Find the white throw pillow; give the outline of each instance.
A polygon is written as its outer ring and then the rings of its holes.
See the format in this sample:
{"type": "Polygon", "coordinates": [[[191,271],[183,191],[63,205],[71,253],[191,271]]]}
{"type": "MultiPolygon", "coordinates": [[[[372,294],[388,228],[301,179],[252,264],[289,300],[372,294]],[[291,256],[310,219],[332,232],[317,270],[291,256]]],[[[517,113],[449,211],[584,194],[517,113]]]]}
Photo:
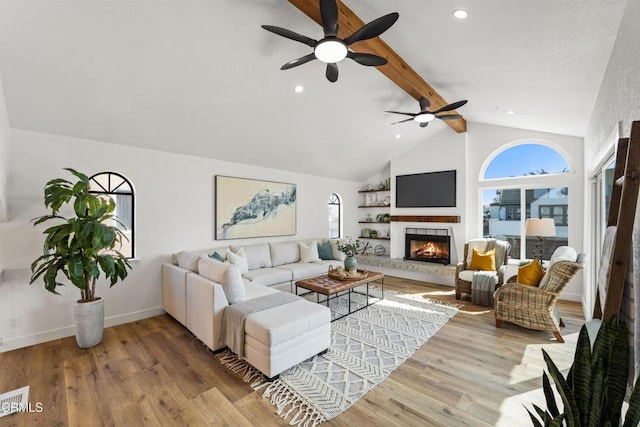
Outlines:
{"type": "Polygon", "coordinates": [[[198,262],[201,257],[201,255],[197,253],[185,251],[181,251],[175,255],[179,267],[189,270],[193,272],[198,272],[198,262]]]}
{"type": "Polygon", "coordinates": [[[199,274],[204,277],[221,285],[228,301],[231,304],[243,301],[245,297],[245,293],[244,284],[239,269],[235,266],[228,263],[224,263],[213,259],[202,257],[198,263],[199,274]]]}
{"type": "Polygon", "coordinates": [[[337,244],[339,242],[343,243],[347,240],[343,239],[331,239],[330,241],[332,252],[333,258],[336,260],[340,261],[344,261],[347,255],[337,249],[337,244]]]}
{"type": "Polygon", "coordinates": [[[309,263],[314,262],[321,261],[318,253],[317,240],[312,240],[309,245],[302,242],[298,242],[300,253],[301,258],[300,263],[309,263]]]}
{"type": "Polygon", "coordinates": [[[241,274],[245,274],[249,271],[248,266],[248,260],[245,253],[244,249],[240,248],[236,254],[230,250],[227,251],[227,259],[233,264],[237,266],[241,274]]]}

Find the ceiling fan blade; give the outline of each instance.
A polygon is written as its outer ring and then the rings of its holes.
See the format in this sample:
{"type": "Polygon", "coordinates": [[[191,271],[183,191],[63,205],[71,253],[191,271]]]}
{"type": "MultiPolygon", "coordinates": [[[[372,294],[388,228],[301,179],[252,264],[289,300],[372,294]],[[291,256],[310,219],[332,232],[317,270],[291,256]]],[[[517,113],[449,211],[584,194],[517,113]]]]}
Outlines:
{"type": "Polygon", "coordinates": [[[372,54],[363,53],[359,53],[348,51],[347,56],[356,62],[362,65],[369,66],[377,66],[384,65],[388,62],[386,59],[376,55],[372,54]]]}
{"type": "Polygon", "coordinates": [[[421,97],[419,101],[421,112],[423,112],[428,109],[430,105],[430,101],[425,97],[421,97]]]}
{"type": "Polygon", "coordinates": [[[327,79],[332,82],[336,82],[338,78],[338,67],[336,63],[327,63],[326,74],[327,79]]]}
{"type": "Polygon", "coordinates": [[[325,37],[333,36],[334,38],[337,34],[338,20],[338,11],[337,6],[335,0],[320,0],[320,9],[325,37]]]}
{"type": "Polygon", "coordinates": [[[314,53],[310,53],[310,54],[304,56],[293,60],[286,63],[281,67],[281,70],[286,70],[303,64],[312,60],[316,58],[314,53]]]}
{"type": "Polygon", "coordinates": [[[429,122],[422,122],[424,123],[420,123],[420,127],[422,127],[423,128],[428,126],[429,122]]]}
{"type": "Polygon", "coordinates": [[[438,110],[434,111],[433,114],[436,114],[440,112],[444,112],[454,110],[466,104],[468,100],[463,100],[448,105],[443,107],[438,110]]]}
{"type": "Polygon", "coordinates": [[[414,120],[412,119],[414,118],[410,118],[408,119],[407,119],[399,121],[398,121],[390,124],[393,125],[406,122],[414,120]]]}
{"type": "Polygon", "coordinates": [[[411,117],[418,115],[414,113],[402,112],[396,111],[392,111],[386,110],[385,112],[389,113],[400,114],[404,115],[413,116],[411,117]]]}
{"type": "Polygon", "coordinates": [[[262,28],[266,30],[286,38],[305,44],[313,48],[317,44],[316,40],[310,38],[287,29],[275,26],[267,25],[262,25],[262,28]]]}
{"type": "Polygon", "coordinates": [[[450,115],[435,116],[438,118],[444,120],[450,120],[462,118],[462,116],[457,114],[448,114],[450,115]]]}
{"type": "Polygon", "coordinates": [[[397,21],[399,14],[395,12],[376,19],[366,24],[350,36],[343,40],[348,45],[358,41],[370,39],[378,36],[384,32],[389,28],[397,21]]]}

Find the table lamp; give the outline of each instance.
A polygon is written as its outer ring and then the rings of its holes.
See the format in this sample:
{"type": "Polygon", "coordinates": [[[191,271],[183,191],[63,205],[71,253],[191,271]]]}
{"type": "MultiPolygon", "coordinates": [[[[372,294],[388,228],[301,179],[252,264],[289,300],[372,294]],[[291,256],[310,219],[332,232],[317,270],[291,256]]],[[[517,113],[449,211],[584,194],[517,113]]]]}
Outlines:
{"type": "Polygon", "coordinates": [[[544,237],[551,237],[556,235],[554,220],[551,218],[529,218],[526,222],[526,236],[534,236],[538,238],[538,241],[532,250],[534,259],[538,259],[542,264],[543,245],[544,237]]]}

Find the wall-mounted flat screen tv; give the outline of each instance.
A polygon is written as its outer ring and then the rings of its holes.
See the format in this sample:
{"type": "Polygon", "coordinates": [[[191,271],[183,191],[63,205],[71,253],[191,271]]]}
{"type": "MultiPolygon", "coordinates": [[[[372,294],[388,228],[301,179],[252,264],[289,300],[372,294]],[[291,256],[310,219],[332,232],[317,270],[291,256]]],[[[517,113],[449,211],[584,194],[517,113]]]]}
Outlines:
{"type": "Polygon", "coordinates": [[[456,170],[450,170],[444,171],[396,176],[396,207],[400,208],[409,207],[456,207],[456,170]]]}

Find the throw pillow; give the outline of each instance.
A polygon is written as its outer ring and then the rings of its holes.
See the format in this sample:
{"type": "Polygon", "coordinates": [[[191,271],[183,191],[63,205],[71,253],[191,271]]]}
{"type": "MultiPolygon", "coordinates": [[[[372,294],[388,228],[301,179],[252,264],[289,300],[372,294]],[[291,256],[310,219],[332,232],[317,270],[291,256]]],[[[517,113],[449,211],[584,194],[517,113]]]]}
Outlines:
{"type": "Polygon", "coordinates": [[[333,260],[332,250],[331,247],[331,242],[327,241],[323,243],[317,243],[317,247],[319,258],[322,260],[333,260]]]}
{"type": "Polygon", "coordinates": [[[480,252],[474,248],[473,249],[472,258],[470,266],[467,268],[470,270],[496,271],[495,262],[495,250],[491,250],[484,253],[480,252]]]}
{"type": "Polygon", "coordinates": [[[220,262],[224,262],[224,257],[216,251],[211,254],[207,255],[211,258],[215,260],[220,262]]]}
{"type": "Polygon", "coordinates": [[[198,262],[202,255],[192,252],[182,251],[175,255],[177,262],[178,266],[182,268],[187,269],[193,272],[198,272],[198,262]]]}
{"type": "Polygon", "coordinates": [[[227,258],[230,262],[232,264],[237,266],[241,274],[244,274],[248,272],[248,261],[245,253],[243,247],[236,253],[234,253],[230,250],[227,251],[227,258]]]}
{"type": "Polygon", "coordinates": [[[543,269],[540,263],[537,259],[535,259],[527,264],[523,266],[518,268],[517,279],[517,283],[524,285],[537,287],[541,280],[544,275],[543,269]]]}
{"type": "Polygon", "coordinates": [[[321,261],[318,252],[317,241],[314,240],[308,245],[302,242],[298,242],[300,253],[301,258],[300,263],[307,263],[321,261]]]}
{"type": "Polygon", "coordinates": [[[344,261],[346,257],[346,254],[338,250],[337,245],[339,241],[343,243],[347,240],[343,239],[331,239],[330,242],[332,249],[332,255],[333,259],[340,261],[344,261]]]}
{"type": "Polygon", "coordinates": [[[198,268],[202,276],[214,282],[219,283],[222,287],[228,302],[232,304],[243,301],[245,297],[245,293],[244,284],[238,268],[234,265],[203,257],[198,263],[198,268]]]}

